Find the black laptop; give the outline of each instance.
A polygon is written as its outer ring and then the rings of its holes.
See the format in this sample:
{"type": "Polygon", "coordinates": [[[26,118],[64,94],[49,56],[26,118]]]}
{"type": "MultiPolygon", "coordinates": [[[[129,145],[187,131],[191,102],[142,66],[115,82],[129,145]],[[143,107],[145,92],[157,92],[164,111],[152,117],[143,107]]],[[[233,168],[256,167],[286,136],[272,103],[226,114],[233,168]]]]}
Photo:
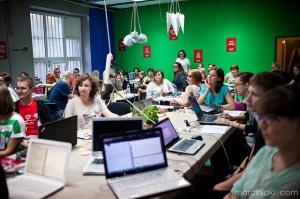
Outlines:
{"type": "Polygon", "coordinates": [[[77,115],[76,115],[66,118],[65,118],[47,123],[43,124],[44,125],[39,126],[39,133],[38,137],[42,139],[45,139],[57,141],[68,142],[72,144],[74,147],[77,143],[77,115]]]}

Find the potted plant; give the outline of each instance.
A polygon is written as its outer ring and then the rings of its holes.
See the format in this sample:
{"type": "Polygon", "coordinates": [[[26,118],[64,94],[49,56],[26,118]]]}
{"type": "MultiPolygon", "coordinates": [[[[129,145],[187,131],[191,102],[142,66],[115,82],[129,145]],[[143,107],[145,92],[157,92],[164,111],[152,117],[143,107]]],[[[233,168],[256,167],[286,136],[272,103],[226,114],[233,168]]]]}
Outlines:
{"type": "Polygon", "coordinates": [[[137,113],[138,115],[143,117],[144,118],[144,122],[148,125],[153,125],[153,122],[158,122],[158,114],[159,108],[156,106],[149,106],[145,108],[141,111],[138,110],[137,113]],[[150,118],[151,120],[148,119],[150,118]]]}

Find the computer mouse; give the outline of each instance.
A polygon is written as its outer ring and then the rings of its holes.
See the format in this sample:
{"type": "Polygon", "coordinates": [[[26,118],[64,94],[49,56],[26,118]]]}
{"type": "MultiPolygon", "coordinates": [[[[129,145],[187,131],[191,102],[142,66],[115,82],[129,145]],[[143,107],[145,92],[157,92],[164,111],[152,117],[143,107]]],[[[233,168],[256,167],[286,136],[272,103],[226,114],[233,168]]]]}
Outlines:
{"type": "Polygon", "coordinates": [[[192,139],[199,140],[203,140],[202,136],[200,135],[195,135],[190,138],[192,139]]]}

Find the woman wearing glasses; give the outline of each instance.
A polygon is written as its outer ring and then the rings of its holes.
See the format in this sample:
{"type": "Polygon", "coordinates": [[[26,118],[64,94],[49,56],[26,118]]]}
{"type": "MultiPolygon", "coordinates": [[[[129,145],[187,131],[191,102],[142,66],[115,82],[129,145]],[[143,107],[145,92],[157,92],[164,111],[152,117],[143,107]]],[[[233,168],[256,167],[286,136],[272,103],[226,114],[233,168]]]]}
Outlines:
{"type": "MultiPolygon", "coordinates": [[[[260,149],[253,159],[240,179],[234,183],[231,193],[225,196],[225,198],[272,198],[269,196],[264,195],[268,190],[274,197],[284,197],[296,190],[294,194],[298,194],[300,186],[300,113],[300,91],[298,87],[288,86],[281,86],[283,87],[278,87],[266,93],[260,100],[260,102],[257,106],[257,117],[258,125],[262,132],[266,144],[267,145],[260,149]],[[246,195],[242,193],[250,193],[246,195]]],[[[289,195],[291,196],[298,197],[295,195],[289,195]]]]}
{"type": "Polygon", "coordinates": [[[174,97],[173,102],[181,106],[187,106],[189,105],[189,101],[188,99],[189,95],[193,95],[198,99],[200,95],[200,84],[202,80],[202,77],[200,71],[196,69],[192,69],[191,71],[190,69],[187,78],[187,83],[190,84],[186,87],[183,98],[175,98],[174,97]]]}
{"type": "Polygon", "coordinates": [[[172,82],[174,87],[175,85],[177,89],[177,90],[182,92],[184,87],[186,86],[186,82],[187,78],[186,73],[183,68],[181,64],[179,62],[175,62],[173,65],[174,77],[172,82]]]}
{"type": "Polygon", "coordinates": [[[179,62],[182,66],[185,72],[186,72],[187,74],[190,69],[190,61],[187,57],[186,59],[186,54],[184,50],[180,50],[178,53],[178,57],[175,61],[175,62],[179,62]]]}

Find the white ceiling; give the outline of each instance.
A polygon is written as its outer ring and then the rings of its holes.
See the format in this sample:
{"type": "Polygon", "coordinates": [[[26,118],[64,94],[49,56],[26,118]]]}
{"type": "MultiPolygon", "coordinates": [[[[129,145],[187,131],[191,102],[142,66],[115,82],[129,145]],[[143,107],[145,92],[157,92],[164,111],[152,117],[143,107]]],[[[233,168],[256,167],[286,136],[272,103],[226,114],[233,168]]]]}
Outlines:
{"type": "MultiPolygon", "coordinates": [[[[106,5],[108,9],[120,9],[129,8],[133,7],[133,0],[105,0],[106,5]]],[[[175,2],[174,3],[181,1],[189,1],[187,0],[146,0],[142,1],[140,0],[136,0],[137,2],[137,6],[145,6],[158,4],[169,3],[175,2]]],[[[99,6],[103,7],[104,5],[104,0],[66,0],[64,1],[74,2],[78,4],[83,4],[91,6],[99,6]]],[[[63,1],[65,0],[61,0],[59,1],[63,1]]]]}

